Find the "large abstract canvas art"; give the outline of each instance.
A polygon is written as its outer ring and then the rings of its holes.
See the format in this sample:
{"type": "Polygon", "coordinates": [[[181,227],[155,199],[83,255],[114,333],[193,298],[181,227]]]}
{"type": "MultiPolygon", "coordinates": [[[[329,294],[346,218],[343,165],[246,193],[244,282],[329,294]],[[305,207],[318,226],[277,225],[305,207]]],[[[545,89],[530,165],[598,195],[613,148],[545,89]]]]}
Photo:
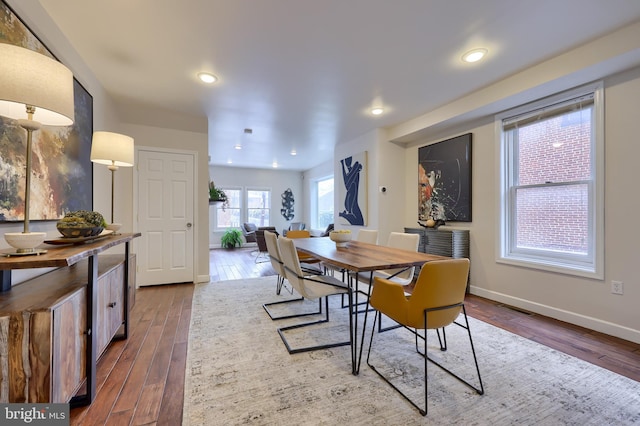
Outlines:
{"type": "MultiPolygon", "coordinates": [[[[30,220],[56,220],[64,216],[65,212],[77,210],[92,210],[92,164],[90,160],[91,140],[93,129],[93,99],[78,81],[74,79],[74,92],[75,112],[74,125],[67,127],[43,127],[34,134],[33,139],[30,220]]],[[[26,147],[26,132],[16,121],[0,116],[0,222],[24,220],[24,198],[26,147]]],[[[36,51],[55,59],[51,53],[7,5],[4,1],[0,1],[0,42],[16,45],[36,51]]]]}
{"type": "Polygon", "coordinates": [[[418,181],[418,219],[422,220],[435,219],[433,220],[471,222],[471,145],[472,135],[470,133],[419,148],[418,181]]]}
{"type": "Polygon", "coordinates": [[[338,223],[357,226],[365,226],[367,219],[367,178],[366,174],[367,158],[367,152],[365,151],[358,154],[343,158],[339,163],[340,176],[338,180],[338,199],[340,204],[338,212],[339,219],[338,223]]]}

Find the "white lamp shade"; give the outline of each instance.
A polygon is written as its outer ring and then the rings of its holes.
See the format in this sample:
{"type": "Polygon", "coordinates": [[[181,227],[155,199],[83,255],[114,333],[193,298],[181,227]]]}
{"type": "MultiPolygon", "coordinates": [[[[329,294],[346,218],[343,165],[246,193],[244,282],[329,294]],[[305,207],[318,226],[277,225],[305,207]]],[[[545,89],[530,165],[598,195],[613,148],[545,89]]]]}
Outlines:
{"type": "Polygon", "coordinates": [[[26,105],[35,106],[36,110],[32,119],[44,125],[57,126],[67,126],[73,124],[74,118],[74,103],[73,76],[70,70],[60,63],[44,55],[28,49],[0,42],[0,115],[14,119],[27,119],[26,105]]]}
{"type": "Polygon", "coordinates": [[[134,163],[134,139],[128,136],[116,133],[102,131],[98,131],[93,134],[90,158],[92,162],[108,165],[114,165],[120,167],[132,167],[134,163]]]}

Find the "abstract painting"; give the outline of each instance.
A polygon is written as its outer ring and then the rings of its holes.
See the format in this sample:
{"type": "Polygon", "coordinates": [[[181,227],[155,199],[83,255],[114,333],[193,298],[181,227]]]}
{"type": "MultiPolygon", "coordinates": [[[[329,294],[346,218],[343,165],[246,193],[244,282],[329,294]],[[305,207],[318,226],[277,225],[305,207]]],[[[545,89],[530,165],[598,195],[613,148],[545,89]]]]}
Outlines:
{"type": "MultiPolygon", "coordinates": [[[[93,202],[92,190],[93,186],[92,164],[90,160],[91,141],[93,130],[93,99],[80,83],[74,79],[74,94],[75,112],[74,125],[67,127],[48,127],[44,126],[33,134],[30,220],[56,220],[64,216],[65,212],[77,210],[92,210],[93,202]]],[[[0,117],[0,222],[24,220],[24,204],[26,148],[26,131],[18,125],[16,120],[0,117]]],[[[36,51],[55,59],[53,55],[15,14],[4,1],[0,1],[0,42],[16,45],[36,51]]]]}
{"type": "Polygon", "coordinates": [[[341,171],[339,180],[338,191],[338,201],[343,204],[339,208],[339,223],[347,225],[362,226],[366,226],[367,216],[367,151],[344,158],[340,162],[339,167],[341,171]]]}
{"type": "Polygon", "coordinates": [[[419,148],[418,157],[418,219],[423,221],[429,219],[446,221],[471,222],[471,146],[472,134],[468,133],[457,137],[419,148]]]}

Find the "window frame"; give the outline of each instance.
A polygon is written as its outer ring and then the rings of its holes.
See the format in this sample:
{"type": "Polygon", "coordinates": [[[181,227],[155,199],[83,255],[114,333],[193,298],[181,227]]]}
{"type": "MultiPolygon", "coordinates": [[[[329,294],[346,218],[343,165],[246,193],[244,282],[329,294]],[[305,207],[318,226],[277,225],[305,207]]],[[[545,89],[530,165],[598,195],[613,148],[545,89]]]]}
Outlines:
{"type": "MultiPolygon", "coordinates": [[[[266,226],[273,226],[271,223],[271,214],[273,209],[271,208],[273,201],[273,192],[271,188],[263,187],[244,187],[244,204],[245,208],[240,210],[244,210],[242,214],[245,222],[249,222],[249,191],[264,192],[269,192],[269,204],[266,208],[269,213],[269,222],[266,226]]],[[[256,211],[258,209],[252,208],[256,211]]]]}
{"type": "MultiPolygon", "coordinates": [[[[243,216],[244,192],[244,188],[235,186],[220,186],[220,189],[224,191],[240,191],[239,202],[239,207],[227,207],[224,209],[238,209],[240,214],[239,213],[239,218],[240,222],[238,228],[242,227],[243,216]]],[[[219,232],[225,231],[228,229],[233,228],[233,226],[229,227],[225,226],[220,226],[218,218],[220,217],[218,213],[222,208],[222,203],[220,203],[215,205],[215,218],[214,231],[219,232]]]]}
{"type": "Polygon", "coordinates": [[[496,262],[590,278],[604,279],[604,90],[602,80],[593,83],[547,97],[512,109],[496,115],[494,124],[497,141],[497,163],[501,169],[498,175],[499,194],[497,210],[498,216],[496,246],[496,262]],[[577,255],[550,250],[517,248],[515,240],[517,232],[517,226],[515,210],[517,201],[513,181],[517,168],[517,164],[513,146],[503,127],[506,120],[521,116],[526,116],[534,111],[558,109],[557,105],[593,93],[593,100],[591,154],[591,176],[587,183],[588,203],[588,255],[577,255]]]}
{"type": "Polygon", "coordinates": [[[319,220],[319,205],[318,200],[319,196],[319,192],[318,188],[321,181],[334,180],[334,190],[333,188],[334,195],[333,212],[334,218],[331,223],[334,223],[335,219],[335,177],[333,174],[321,177],[319,177],[313,180],[311,203],[311,219],[312,227],[316,229],[326,229],[327,225],[320,225],[319,220]]]}

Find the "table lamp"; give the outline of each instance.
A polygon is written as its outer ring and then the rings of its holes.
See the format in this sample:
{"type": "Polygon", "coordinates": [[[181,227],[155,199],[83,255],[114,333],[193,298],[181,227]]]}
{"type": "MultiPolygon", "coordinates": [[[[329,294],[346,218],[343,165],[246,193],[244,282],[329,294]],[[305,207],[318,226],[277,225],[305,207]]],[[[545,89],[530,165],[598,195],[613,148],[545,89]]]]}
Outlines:
{"type": "Polygon", "coordinates": [[[9,118],[17,120],[19,125],[27,131],[24,203],[24,229],[22,233],[4,233],[6,242],[17,250],[14,254],[28,255],[42,253],[36,247],[44,241],[46,232],[29,232],[30,195],[32,144],[32,134],[43,126],[68,126],[74,123],[74,101],[73,76],[70,70],[55,60],[34,51],[10,44],[0,43],[0,105],[0,115],[9,118]]]}
{"type": "Polygon", "coordinates": [[[106,228],[115,232],[119,230],[122,225],[118,223],[114,223],[114,179],[115,171],[120,167],[132,167],[134,163],[134,139],[128,136],[116,133],[102,131],[98,131],[93,134],[90,158],[92,162],[107,165],[111,173],[111,223],[106,228]]]}

